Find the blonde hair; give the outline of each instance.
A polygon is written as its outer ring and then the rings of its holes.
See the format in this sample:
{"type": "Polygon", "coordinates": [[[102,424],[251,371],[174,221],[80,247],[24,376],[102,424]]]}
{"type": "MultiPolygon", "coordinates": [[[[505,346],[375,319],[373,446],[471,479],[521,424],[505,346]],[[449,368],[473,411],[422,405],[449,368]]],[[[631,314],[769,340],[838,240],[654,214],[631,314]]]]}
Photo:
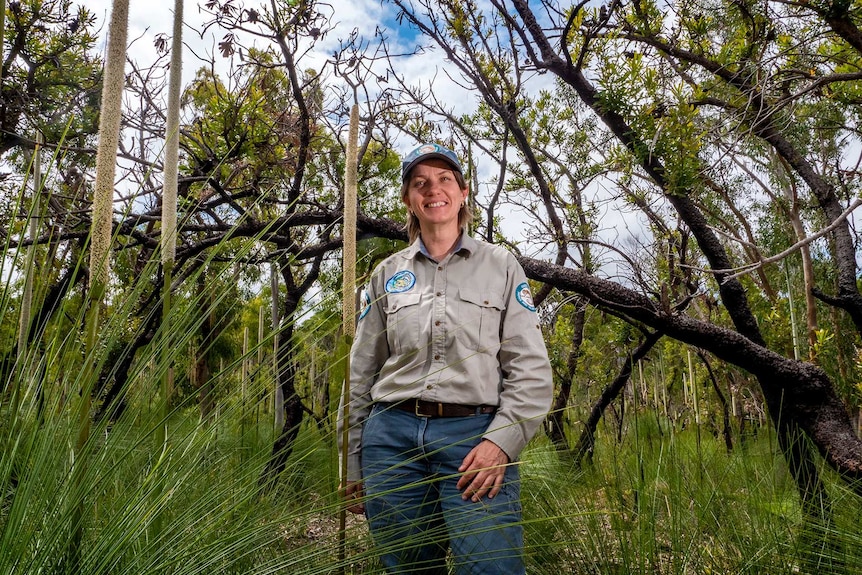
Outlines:
{"type": "MultiPolygon", "coordinates": [[[[407,222],[405,228],[408,234],[410,245],[420,236],[421,230],[419,221],[416,215],[408,211],[407,222]]],[[[466,230],[473,219],[473,213],[465,200],[460,207],[458,215],[458,223],[461,230],[466,230]]],[[[467,188],[467,182],[463,175],[459,171],[453,170],[459,189],[463,190],[467,188]]],[[[409,181],[409,177],[403,182],[401,192],[402,200],[406,199],[408,191],[409,181]]]]}

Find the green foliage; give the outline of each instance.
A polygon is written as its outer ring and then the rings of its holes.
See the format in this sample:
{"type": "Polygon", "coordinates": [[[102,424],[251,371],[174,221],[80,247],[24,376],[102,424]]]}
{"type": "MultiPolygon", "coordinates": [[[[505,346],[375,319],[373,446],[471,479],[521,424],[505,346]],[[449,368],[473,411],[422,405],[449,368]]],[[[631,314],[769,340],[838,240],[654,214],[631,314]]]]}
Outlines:
{"type": "Polygon", "coordinates": [[[794,488],[780,457],[775,455],[766,433],[728,455],[714,437],[691,430],[674,432],[668,422],[646,412],[627,428],[623,444],[582,470],[574,468],[549,447],[538,442],[528,456],[523,471],[530,573],[665,574],[713,573],[778,574],[810,571],[814,565],[825,573],[852,573],[862,561],[855,547],[858,537],[853,518],[859,504],[840,483],[829,483],[836,500],[850,507],[840,512],[834,523],[824,530],[806,524],[800,515],[794,488]]]}
{"type": "MultiPolygon", "coordinates": [[[[80,330],[85,292],[78,283],[66,293],[24,362],[5,355],[0,413],[0,573],[317,573],[379,573],[363,521],[349,523],[347,566],[338,560],[334,414],[348,350],[341,336],[341,272],[336,252],[322,262],[317,281],[282,327],[294,329],[290,366],[306,418],[276,491],[262,494],[258,483],[274,442],[271,300],[261,266],[278,256],[295,288],[309,268],[303,246],[332,241],[344,161],[336,131],[327,131],[327,89],[313,68],[298,75],[312,118],[303,126],[288,74],[274,49],[245,50],[243,67],[226,79],[201,69],[183,97],[189,120],[183,129],[185,193],[181,203],[187,249],[171,312],[171,346],[151,318],[159,274],[147,242],[154,227],[147,212],[123,227],[95,357],[84,358],[80,330]],[[72,417],[83,389],[106,390],[124,362],[130,364],[130,379],[119,395],[128,405],[119,416],[98,421],[85,450],[73,452],[78,430],[72,417]],[[214,413],[200,419],[194,361],[204,356],[212,376],[214,413]],[[82,564],[64,565],[75,508],[85,507],[82,564]],[[172,365],[176,373],[173,412],[163,420],[157,383],[172,365]],[[321,222],[284,230],[275,223],[311,206],[321,222]],[[307,157],[297,155],[303,127],[312,133],[307,157]],[[133,340],[153,329],[150,346],[132,348],[133,340]],[[85,358],[100,368],[86,379],[85,358]],[[265,224],[250,232],[242,226],[252,219],[265,224]],[[265,308],[263,336],[259,337],[260,308],[265,308]]],[[[832,169],[852,151],[860,101],[858,82],[859,55],[818,23],[789,7],[777,17],[774,5],[706,0],[665,6],[652,1],[618,5],[611,17],[599,7],[582,8],[572,19],[566,46],[591,82],[597,82],[600,108],[618,113],[635,136],[632,150],[623,148],[565,83],[545,84],[533,94],[522,81],[539,62],[524,63],[494,28],[501,20],[481,15],[473,2],[443,3],[453,14],[442,29],[475,53],[474,66],[488,97],[474,112],[444,125],[428,112],[432,98],[382,115],[419,139],[447,138],[490,153],[476,165],[477,196],[498,241],[511,234],[503,226],[514,209],[528,217],[519,250],[537,253],[567,241],[570,260],[586,272],[605,271],[614,256],[589,245],[632,225],[636,248],[613,242],[627,266],[620,284],[636,287],[663,306],[692,298],[684,314],[725,327],[731,324],[697,247],[666,202],[667,193],[688,193],[722,237],[733,265],[754,261],[760,255],[781,252],[797,240],[785,216],[792,203],[783,193],[800,191],[799,216],[810,231],[826,225],[799,176],[774,158],[774,148],[752,131],[758,122],[776,118],[783,137],[848,199],[859,193],[856,174],[832,169]],[[562,237],[552,237],[543,198],[534,192],[540,176],[565,224],[562,237]],[[668,186],[660,190],[644,177],[643,162],[659,160],[668,186]],[[669,42],[718,66],[712,70],[656,46],[669,42]],[[502,129],[499,109],[512,113],[517,123],[502,129]]],[[[749,376],[666,337],[635,370],[625,391],[604,413],[591,463],[579,470],[539,438],[523,456],[524,501],[530,573],[840,573],[860,571],[857,492],[822,468],[835,511],[829,525],[807,524],[763,414],[762,397],[749,376]],[[724,406],[713,388],[739,404],[730,422],[732,450],[722,441],[724,406]]],[[[7,39],[20,32],[35,63],[36,93],[23,90],[27,69],[15,59],[3,87],[4,104],[18,114],[11,135],[42,128],[52,143],[66,130],[79,149],[91,144],[100,62],[93,54],[92,14],[65,1],[9,3],[7,39]]],[[[589,306],[574,373],[569,374],[577,300],[553,293],[543,315],[554,372],[573,383],[564,432],[570,443],[581,431],[590,408],[643,337],[642,330],[589,306]]],[[[807,346],[797,324],[805,308],[800,260],[795,255],[742,279],[769,349],[789,355],[807,346]]],[[[64,272],[86,260],[75,241],[86,190],[85,176],[64,169],[90,160],[72,151],[51,161],[65,172],[50,182],[54,211],[42,227],[65,238],[42,249],[38,291],[44,295],[64,272]]],[[[24,228],[29,199],[21,169],[0,197],[4,235],[0,345],[15,345],[23,248],[10,246],[24,228]]],[[[860,402],[858,340],[847,317],[818,302],[819,325],[812,351],[850,407],[860,402]]],[[[401,220],[400,161],[380,126],[369,126],[370,143],[360,168],[362,213],[401,220]]],[[[377,238],[360,243],[359,282],[401,243],[377,238]]],[[[811,247],[818,285],[830,290],[837,278],[829,243],[818,240],[811,247]]],[[[239,15],[235,1],[206,5],[239,15]]],[[[294,1],[288,8],[312,17],[311,5],[294,1]]]]}
{"type": "MultiPolygon", "coordinates": [[[[194,117],[182,145],[196,164],[204,164],[215,159],[221,159],[214,175],[219,180],[241,180],[231,183],[235,187],[256,178],[263,192],[274,185],[274,168],[287,168],[284,164],[290,158],[289,149],[296,144],[297,135],[291,121],[291,110],[289,80],[277,67],[245,67],[240,75],[230,81],[235,85],[227,85],[208,68],[201,68],[183,95],[183,104],[192,110],[194,117]]],[[[272,55],[260,54],[266,63],[272,64],[272,55]]]]}
{"type": "MultiPolygon", "coordinates": [[[[68,531],[68,501],[83,501],[89,509],[82,562],[77,572],[100,573],[253,573],[285,572],[314,575],[339,569],[333,431],[306,424],[301,430],[291,462],[278,489],[265,497],[258,493],[259,474],[269,454],[273,431],[264,419],[239,418],[240,413],[268,409],[253,398],[244,406],[237,402],[236,389],[227,372],[217,378],[225,396],[234,397],[210,423],[200,422],[192,405],[178,405],[167,422],[161,422],[158,407],[147,408],[147,393],[135,392],[135,410],[110,426],[96,429],[83,457],[87,465],[82,491],[73,491],[67,471],[73,463],[58,446],[74,441],[68,418],[52,416],[39,424],[35,399],[30,395],[20,416],[12,420],[7,407],[2,412],[3,448],[0,463],[0,486],[4,495],[0,507],[0,569],[23,573],[67,570],[60,560],[68,531]],[[157,427],[167,423],[170,438],[164,451],[151,449],[157,427]]],[[[729,453],[716,437],[692,426],[682,430],[647,409],[629,419],[619,444],[614,447],[617,430],[599,427],[600,450],[589,466],[579,469],[539,437],[525,452],[521,471],[529,573],[666,574],[714,573],[787,574],[798,572],[847,573],[862,567],[857,526],[859,501],[839,479],[826,475],[837,515],[828,527],[807,525],[801,515],[795,489],[767,428],[729,453]]],[[[364,522],[349,521],[346,542],[348,573],[379,573],[364,522]]],[[[48,413],[57,413],[57,404],[49,398],[48,413]]]]}
{"type": "MultiPolygon", "coordinates": [[[[32,140],[35,131],[39,129],[50,143],[65,139],[70,145],[85,148],[90,144],[98,123],[102,62],[94,50],[96,46],[95,14],[82,5],[77,6],[69,0],[20,0],[13,2],[3,2],[6,9],[3,87],[4,113],[2,121],[3,134],[0,138],[0,154],[4,154],[15,144],[13,136],[22,136],[32,140]]],[[[76,162],[85,161],[88,155],[71,152],[76,162]]]]}

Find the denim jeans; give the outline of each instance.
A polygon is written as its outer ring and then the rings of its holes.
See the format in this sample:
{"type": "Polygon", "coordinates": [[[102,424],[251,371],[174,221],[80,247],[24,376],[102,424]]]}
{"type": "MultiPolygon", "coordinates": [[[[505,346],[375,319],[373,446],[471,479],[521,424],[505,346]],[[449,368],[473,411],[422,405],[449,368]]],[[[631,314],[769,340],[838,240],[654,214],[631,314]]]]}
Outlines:
{"type": "Polygon", "coordinates": [[[503,488],[492,500],[485,496],[480,502],[464,501],[456,485],[461,474],[458,469],[467,453],[480,442],[481,436],[493,418],[493,414],[447,418],[425,418],[387,407],[375,405],[364,426],[362,438],[362,472],[367,499],[366,511],[373,539],[388,573],[407,573],[433,575],[446,575],[446,550],[451,547],[451,558],[457,575],[524,575],[519,478],[517,466],[507,467],[503,488]]]}

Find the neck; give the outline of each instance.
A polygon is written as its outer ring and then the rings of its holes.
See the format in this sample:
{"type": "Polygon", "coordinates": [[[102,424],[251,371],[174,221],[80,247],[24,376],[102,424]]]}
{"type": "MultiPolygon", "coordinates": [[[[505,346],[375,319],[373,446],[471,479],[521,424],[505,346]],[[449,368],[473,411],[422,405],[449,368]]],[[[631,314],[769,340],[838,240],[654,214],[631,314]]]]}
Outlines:
{"type": "Polygon", "coordinates": [[[440,229],[422,230],[421,235],[422,241],[426,249],[433,259],[440,261],[450,254],[454,249],[458,242],[461,232],[460,228],[450,228],[440,229]]]}

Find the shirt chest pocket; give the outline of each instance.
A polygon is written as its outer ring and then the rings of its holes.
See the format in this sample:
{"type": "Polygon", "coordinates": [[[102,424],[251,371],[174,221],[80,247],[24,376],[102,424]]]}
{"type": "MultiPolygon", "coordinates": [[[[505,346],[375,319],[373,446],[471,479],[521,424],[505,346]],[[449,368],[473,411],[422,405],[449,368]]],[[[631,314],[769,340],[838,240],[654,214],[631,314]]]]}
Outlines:
{"type": "Polygon", "coordinates": [[[417,351],[420,337],[420,307],[421,293],[404,293],[392,294],[387,294],[387,299],[384,309],[386,316],[387,339],[391,350],[398,354],[417,351]]]}
{"type": "Polygon", "coordinates": [[[495,294],[462,287],[459,291],[459,315],[457,319],[461,328],[460,332],[470,348],[495,355],[500,348],[500,330],[504,305],[502,297],[495,294]]]}

